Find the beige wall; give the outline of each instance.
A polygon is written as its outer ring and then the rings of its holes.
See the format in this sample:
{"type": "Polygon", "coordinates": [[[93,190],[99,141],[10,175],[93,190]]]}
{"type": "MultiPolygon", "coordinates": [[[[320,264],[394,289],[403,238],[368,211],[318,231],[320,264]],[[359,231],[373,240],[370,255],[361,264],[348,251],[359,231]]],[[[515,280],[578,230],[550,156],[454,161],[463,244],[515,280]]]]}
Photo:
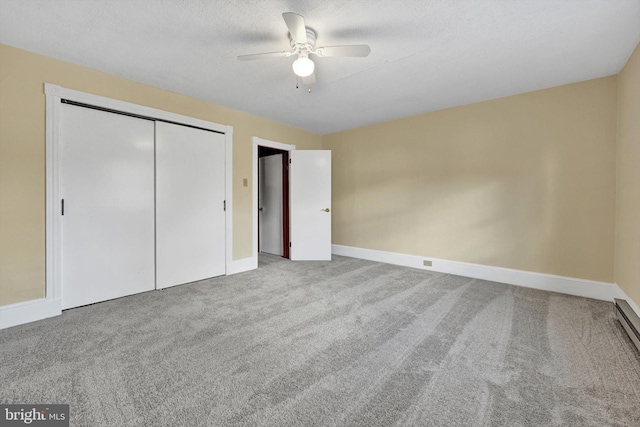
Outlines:
{"type": "Polygon", "coordinates": [[[333,150],[333,243],[343,245],[560,275],[609,282],[613,281],[617,80],[613,76],[420,115],[325,136],[322,147],[333,150]]]}
{"type": "Polygon", "coordinates": [[[615,239],[615,281],[636,304],[640,305],[640,43],[619,75],[618,102],[618,135],[616,155],[617,162],[616,171],[616,217],[615,224],[616,228],[615,239]]]}
{"type": "Polygon", "coordinates": [[[241,259],[252,255],[251,174],[251,137],[256,136],[295,145],[303,149],[321,148],[322,137],[261,118],[61,61],[6,46],[0,44],[0,306],[37,298],[44,297],[45,262],[45,99],[43,88],[45,82],[56,84],[69,88],[198,118],[234,127],[233,180],[234,220],[233,259],[241,259]],[[242,187],[242,178],[249,178],[249,187],[242,187]]]}
{"type": "Polygon", "coordinates": [[[333,242],[338,244],[526,270],[610,282],[614,281],[614,243],[615,247],[615,281],[640,304],[640,129],[640,55],[638,47],[619,77],[604,78],[416,116],[322,137],[254,116],[0,44],[0,306],[44,296],[45,116],[44,82],[234,126],[234,260],[252,256],[251,187],[242,187],[242,178],[251,178],[251,137],[255,135],[308,149],[324,148],[333,150],[333,242]]]}

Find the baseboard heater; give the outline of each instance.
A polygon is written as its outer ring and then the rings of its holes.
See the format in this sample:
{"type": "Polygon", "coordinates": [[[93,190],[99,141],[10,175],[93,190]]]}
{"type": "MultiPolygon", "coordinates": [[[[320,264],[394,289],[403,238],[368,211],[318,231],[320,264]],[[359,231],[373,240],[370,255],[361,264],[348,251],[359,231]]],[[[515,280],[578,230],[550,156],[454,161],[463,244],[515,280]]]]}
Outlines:
{"type": "Polygon", "coordinates": [[[640,318],[626,301],[621,299],[614,299],[615,311],[618,319],[639,351],[640,351],[640,318]]]}

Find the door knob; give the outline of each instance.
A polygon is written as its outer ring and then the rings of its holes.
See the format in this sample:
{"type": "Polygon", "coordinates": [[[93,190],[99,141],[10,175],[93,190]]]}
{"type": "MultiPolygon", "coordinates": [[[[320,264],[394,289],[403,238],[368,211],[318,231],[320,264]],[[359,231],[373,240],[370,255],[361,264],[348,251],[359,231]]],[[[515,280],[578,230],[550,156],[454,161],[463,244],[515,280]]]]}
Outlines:
{"type": "Polygon", "coordinates": [[[265,208],[261,207],[257,210],[262,211],[263,211],[263,209],[265,208]]]}
{"type": "Polygon", "coordinates": [[[328,212],[330,212],[330,209],[328,208],[324,208],[326,209],[321,209],[321,211],[328,212]]]}

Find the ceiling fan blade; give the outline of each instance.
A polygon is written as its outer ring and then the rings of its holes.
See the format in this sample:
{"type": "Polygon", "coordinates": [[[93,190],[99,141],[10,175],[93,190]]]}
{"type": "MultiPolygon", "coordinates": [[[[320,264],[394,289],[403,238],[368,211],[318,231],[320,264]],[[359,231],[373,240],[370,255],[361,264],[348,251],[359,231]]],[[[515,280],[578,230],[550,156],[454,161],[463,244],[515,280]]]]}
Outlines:
{"type": "Polygon", "coordinates": [[[306,44],[307,42],[307,36],[304,18],[300,15],[291,12],[287,12],[282,14],[292,39],[297,43],[306,44]]]}
{"type": "Polygon", "coordinates": [[[256,54],[242,55],[238,56],[238,59],[242,61],[265,59],[280,57],[287,57],[293,55],[293,52],[281,51],[283,52],[276,52],[256,54]]]}
{"type": "Polygon", "coordinates": [[[302,83],[308,86],[309,86],[316,82],[316,78],[315,73],[312,73],[311,75],[302,78],[302,83]]]}
{"type": "Polygon", "coordinates": [[[371,48],[367,45],[349,45],[345,46],[335,46],[321,47],[316,49],[313,53],[320,57],[366,57],[371,53],[371,48]]]}

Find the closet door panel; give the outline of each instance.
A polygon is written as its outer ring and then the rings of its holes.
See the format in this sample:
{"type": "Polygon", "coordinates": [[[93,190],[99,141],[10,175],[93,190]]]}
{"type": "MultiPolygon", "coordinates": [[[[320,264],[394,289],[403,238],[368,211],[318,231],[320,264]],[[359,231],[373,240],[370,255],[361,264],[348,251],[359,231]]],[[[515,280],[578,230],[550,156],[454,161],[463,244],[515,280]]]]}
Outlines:
{"type": "Polygon", "coordinates": [[[62,174],[61,191],[64,202],[64,214],[62,218],[62,293],[63,309],[75,307],[154,289],[154,122],[72,105],[63,104],[61,108],[62,174]]]}
{"type": "Polygon", "coordinates": [[[225,274],[225,214],[224,210],[225,192],[225,135],[208,131],[161,122],[156,122],[156,284],[159,289],[195,281],[225,274]]]}

